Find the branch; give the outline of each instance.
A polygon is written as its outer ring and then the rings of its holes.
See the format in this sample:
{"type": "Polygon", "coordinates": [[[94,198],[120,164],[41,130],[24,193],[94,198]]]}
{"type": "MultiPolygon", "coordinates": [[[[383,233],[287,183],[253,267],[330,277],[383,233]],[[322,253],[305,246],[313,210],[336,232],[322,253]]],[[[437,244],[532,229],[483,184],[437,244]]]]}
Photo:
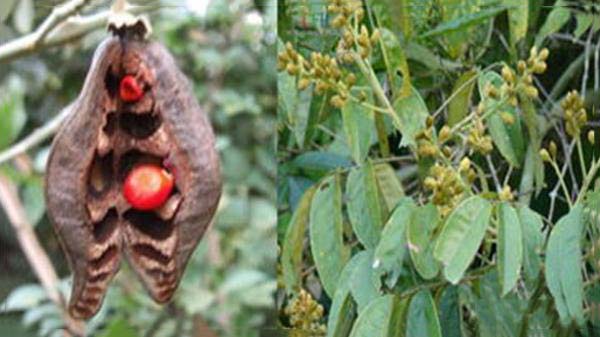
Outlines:
{"type": "Polygon", "coordinates": [[[23,153],[42,142],[54,134],[63,122],[70,114],[74,103],[70,103],[67,107],[63,108],[59,114],[42,126],[38,128],[20,141],[4,151],[0,152],[0,165],[9,160],[23,153]]]}
{"type": "Polygon", "coordinates": [[[45,290],[49,299],[57,305],[62,310],[67,330],[64,336],[82,336],[84,328],[83,322],[75,320],[70,316],[65,308],[65,300],[58,289],[59,280],[55,270],[47,254],[38,239],[31,224],[27,219],[25,209],[18,196],[16,185],[5,176],[0,173],[0,204],[4,209],[7,216],[14,230],[21,248],[24,253],[36,276],[45,290]]]}
{"type": "MultiPolygon", "coordinates": [[[[106,25],[108,19],[113,12],[110,10],[105,10],[98,13],[85,16],[73,16],[74,13],[91,0],[72,0],[55,9],[49,17],[32,33],[8,42],[0,46],[0,63],[8,62],[21,56],[30,54],[45,48],[64,44],[77,39],[102,26],[106,25]]],[[[138,14],[155,10],[159,8],[159,4],[153,4],[141,6],[130,6],[126,9],[129,13],[138,14]]]]}
{"type": "Polygon", "coordinates": [[[78,11],[92,0],[72,0],[53,9],[51,13],[38,28],[33,34],[34,40],[34,45],[37,45],[43,41],[51,30],[55,28],[59,23],[65,20],[76,12],[78,11]]]}

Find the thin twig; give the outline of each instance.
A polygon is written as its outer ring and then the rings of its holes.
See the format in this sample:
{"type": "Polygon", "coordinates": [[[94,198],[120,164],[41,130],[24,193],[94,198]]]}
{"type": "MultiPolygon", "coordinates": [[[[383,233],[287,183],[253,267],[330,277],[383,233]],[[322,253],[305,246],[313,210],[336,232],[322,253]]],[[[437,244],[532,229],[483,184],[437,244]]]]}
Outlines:
{"type": "Polygon", "coordinates": [[[494,183],[495,183],[497,193],[498,192],[500,192],[501,188],[499,179],[495,168],[490,155],[486,155],[486,161],[492,175],[494,183]]]}
{"type": "Polygon", "coordinates": [[[89,0],[72,0],[54,8],[51,13],[34,32],[12,41],[0,47],[0,59],[9,58],[12,52],[16,52],[19,48],[30,49],[34,49],[45,42],[45,40],[49,33],[61,23],[74,14],[91,1],[89,0]]]}
{"type": "MultiPolygon", "coordinates": [[[[36,31],[32,33],[10,41],[0,46],[0,63],[7,62],[19,57],[33,53],[45,48],[64,44],[77,39],[100,27],[106,25],[108,19],[112,12],[111,10],[106,10],[93,14],[85,16],[73,16],[72,14],[81,7],[77,7],[69,16],[62,15],[64,11],[55,16],[51,23],[47,24],[45,20],[36,31]]],[[[151,4],[153,5],[133,6],[128,7],[128,12],[134,14],[153,11],[159,8],[160,4],[151,4]]],[[[70,5],[67,9],[73,9],[70,5]]],[[[76,3],[83,2],[80,0],[76,3]]],[[[66,3],[65,7],[70,3],[66,3]]]]}
{"type": "Polygon", "coordinates": [[[1,152],[0,153],[0,165],[25,152],[44,141],[55,133],[66,118],[70,115],[74,103],[70,103],[67,107],[63,108],[61,112],[45,124],[37,129],[17,143],[13,145],[9,148],[1,152]]]}
{"type": "Polygon", "coordinates": [[[581,40],[570,34],[556,33],[550,35],[550,39],[554,39],[566,41],[582,46],[585,46],[586,44],[585,42],[581,40]]]}
{"type": "Polygon", "coordinates": [[[600,37],[599,37],[595,48],[594,57],[595,61],[594,74],[594,91],[598,91],[600,88],[600,37]]]}
{"type": "Polygon", "coordinates": [[[47,294],[48,298],[62,310],[67,329],[66,336],[72,335],[83,336],[84,327],[83,322],[75,320],[70,316],[65,308],[65,300],[58,289],[59,280],[55,270],[47,254],[39,241],[31,224],[27,219],[26,213],[24,207],[19,198],[16,186],[5,176],[0,173],[0,204],[4,209],[9,221],[13,228],[21,248],[33,270],[47,294]]]}
{"type": "Polygon", "coordinates": [[[581,93],[582,97],[586,97],[588,79],[589,77],[590,59],[592,55],[591,51],[592,47],[592,39],[594,31],[593,29],[590,29],[586,42],[585,49],[585,55],[584,70],[581,87],[581,93]]]}
{"type": "Polygon", "coordinates": [[[72,0],[54,8],[50,15],[49,15],[33,34],[34,38],[34,46],[42,43],[48,34],[53,29],[61,22],[65,20],[77,12],[90,2],[92,0],[72,0]]]}

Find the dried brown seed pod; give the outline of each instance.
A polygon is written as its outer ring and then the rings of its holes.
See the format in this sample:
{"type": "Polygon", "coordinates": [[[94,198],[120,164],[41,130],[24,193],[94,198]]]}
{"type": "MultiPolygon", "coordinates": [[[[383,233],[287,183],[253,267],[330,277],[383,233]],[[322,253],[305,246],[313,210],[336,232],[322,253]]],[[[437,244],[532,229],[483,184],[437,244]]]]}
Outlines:
{"type": "Polygon", "coordinates": [[[127,259],[155,301],[163,303],[171,298],[180,280],[189,257],[212,220],[221,194],[221,183],[218,157],[214,144],[214,136],[207,114],[202,111],[187,80],[168,51],[160,43],[146,41],[121,29],[116,35],[108,38],[97,48],[83,88],[73,107],[74,112],[64,124],[54,140],[48,163],[46,179],[46,197],[49,216],[62,245],[74,275],[69,311],[76,318],[89,318],[99,310],[110,281],[118,270],[122,254],[127,259]],[[150,162],[168,168],[175,178],[175,187],[167,202],[159,209],[151,211],[139,211],[130,207],[121,192],[124,178],[133,165],[150,162]],[[136,102],[125,102],[119,96],[119,80],[126,75],[133,75],[143,89],[143,96],[136,102]]]}

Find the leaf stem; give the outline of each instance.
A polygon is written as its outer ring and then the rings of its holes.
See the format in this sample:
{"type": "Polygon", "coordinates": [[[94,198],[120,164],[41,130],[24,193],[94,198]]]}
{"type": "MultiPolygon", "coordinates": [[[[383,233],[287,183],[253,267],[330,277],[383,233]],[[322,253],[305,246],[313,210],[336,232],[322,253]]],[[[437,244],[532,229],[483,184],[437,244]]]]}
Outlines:
{"type": "Polygon", "coordinates": [[[573,206],[573,203],[570,196],[569,192],[560,170],[554,159],[553,159],[549,161],[556,174],[561,186],[563,190],[563,192],[568,203],[570,208],[574,207],[573,206]]]}
{"type": "Polygon", "coordinates": [[[597,173],[600,168],[600,159],[595,162],[592,165],[590,169],[584,179],[583,182],[580,192],[577,199],[577,202],[580,202],[588,190],[594,177],[595,177],[597,173]]]}

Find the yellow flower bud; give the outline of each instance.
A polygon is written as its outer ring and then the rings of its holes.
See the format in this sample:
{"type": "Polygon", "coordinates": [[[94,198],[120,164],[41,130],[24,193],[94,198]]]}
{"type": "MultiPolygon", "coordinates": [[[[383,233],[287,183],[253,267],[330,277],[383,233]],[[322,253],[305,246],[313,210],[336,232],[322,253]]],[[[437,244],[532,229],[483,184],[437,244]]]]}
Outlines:
{"type": "Polygon", "coordinates": [[[298,90],[300,90],[301,91],[307,89],[310,84],[310,80],[307,78],[301,78],[298,82],[298,90]]]}
{"type": "Polygon", "coordinates": [[[427,128],[431,128],[433,126],[434,120],[432,116],[427,116],[426,121],[426,126],[427,128]]]}
{"type": "Polygon", "coordinates": [[[468,157],[464,157],[461,161],[459,165],[459,171],[462,172],[466,172],[470,169],[471,165],[471,162],[469,158],[468,157]]]}
{"type": "Polygon", "coordinates": [[[539,154],[540,154],[541,159],[546,162],[550,162],[551,160],[551,158],[547,150],[545,149],[541,149],[539,154]]]}
{"type": "Polygon", "coordinates": [[[500,116],[505,124],[511,125],[514,124],[515,120],[514,116],[511,113],[507,112],[502,112],[500,115],[500,116]]]}
{"type": "Polygon", "coordinates": [[[533,70],[533,72],[537,74],[542,74],[546,71],[547,67],[547,64],[544,62],[538,62],[534,65],[533,70]]]}
{"type": "Polygon", "coordinates": [[[517,63],[517,68],[520,74],[524,73],[527,68],[527,65],[525,61],[521,60],[517,63]]]}
{"type": "Polygon", "coordinates": [[[531,98],[537,98],[539,94],[538,89],[533,86],[526,86],[525,89],[525,94],[531,98]]]}
{"type": "Polygon", "coordinates": [[[549,149],[550,153],[553,158],[556,158],[557,154],[557,146],[555,142],[554,141],[550,141],[549,145],[549,149]]]}
{"type": "Polygon", "coordinates": [[[330,104],[335,107],[337,108],[341,108],[345,105],[345,101],[338,95],[334,95],[330,100],[330,104]]]}
{"type": "Polygon", "coordinates": [[[424,181],[424,186],[428,189],[432,190],[436,188],[438,184],[438,183],[435,179],[431,177],[426,177],[424,181]]]}
{"type": "Polygon", "coordinates": [[[371,37],[371,43],[375,44],[376,43],[378,42],[381,37],[381,33],[379,29],[375,29],[372,34],[371,37]]]}
{"type": "Polygon", "coordinates": [[[347,83],[349,87],[351,87],[356,83],[357,79],[355,74],[351,73],[349,73],[346,77],[346,83],[347,83]]]}
{"type": "Polygon", "coordinates": [[[539,54],[539,59],[542,61],[546,61],[549,55],[549,50],[547,48],[543,48],[539,54]]]}
{"type": "Polygon", "coordinates": [[[451,135],[451,130],[448,125],[444,125],[440,131],[439,136],[439,141],[442,143],[444,143],[450,139],[451,135]]]}
{"type": "Polygon", "coordinates": [[[513,199],[513,195],[510,186],[506,185],[505,185],[499,194],[499,199],[502,201],[510,201],[513,199]]]}
{"type": "Polygon", "coordinates": [[[590,130],[587,135],[587,137],[588,141],[592,144],[595,144],[595,132],[592,130],[590,130]]]}
{"type": "Polygon", "coordinates": [[[286,69],[289,75],[294,76],[298,74],[298,68],[295,64],[291,64],[291,63],[287,65],[286,69]]]}
{"type": "Polygon", "coordinates": [[[504,66],[502,69],[502,76],[505,81],[510,83],[514,82],[514,74],[512,70],[507,66],[504,66]]]}

